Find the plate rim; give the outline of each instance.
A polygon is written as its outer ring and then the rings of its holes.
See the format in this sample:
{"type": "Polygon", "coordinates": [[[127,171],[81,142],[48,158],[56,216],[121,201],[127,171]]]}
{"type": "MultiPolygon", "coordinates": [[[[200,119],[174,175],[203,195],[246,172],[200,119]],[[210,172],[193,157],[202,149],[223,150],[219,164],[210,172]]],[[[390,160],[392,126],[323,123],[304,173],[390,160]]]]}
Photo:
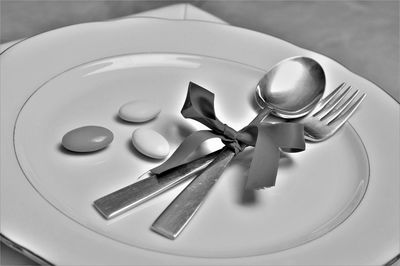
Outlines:
{"type": "Polygon", "coordinates": [[[278,40],[289,44],[297,48],[311,52],[316,53],[328,58],[338,64],[345,69],[355,75],[361,78],[366,80],[371,83],[376,87],[386,94],[396,102],[400,105],[400,100],[395,99],[393,96],[383,89],[377,84],[369,79],[363,77],[358,74],[351,71],[344,66],[339,60],[331,58],[323,53],[319,52],[314,52],[291,42],[281,39],[280,38],[270,34],[264,33],[234,25],[221,22],[211,21],[196,19],[186,19],[184,20],[180,19],[168,18],[145,16],[135,16],[133,17],[126,17],[114,19],[106,21],[83,22],[71,25],[64,26],[59,28],[52,29],[48,31],[36,34],[32,36],[21,39],[17,41],[0,52],[0,56],[5,53],[9,50],[14,50],[21,43],[28,41],[32,39],[51,32],[56,31],[64,30],[70,27],[80,26],[88,24],[105,23],[110,23],[123,20],[141,19],[158,20],[171,21],[180,22],[191,21],[201,23],[220,25],[223,25],[241,30],[254,32],[271,37],[278,40]]]}
{"type": "MultiPolygon", "coordinates": [[[[2,53],[2,56],[10,53],[10,51],[14,51],[23,48],[18,48],[25,44],[34,41],[35,38],[45,38],[53,34],[57,34],[66,30],[66,28],[71,29],[79,29],[83,24],[85,28],[88,24],[93,25],[102,25],[110,23],[116,23],[115,21],[113,22],[102,22],[84,23],[82,24],[69,26],[61,29],[54,30],[50,32],[44,33],[34,37],[32,37],[16,45],[14,45],[12,49],[10,48],[6,50],[2,53]]],[[[134,24],[141,21],[153,22],[154,21],[174,21],[174,23],[189,25],[194,23],[197,24],[212,24],[214,28],[216,24],[212,22],[200,22],[198,21],[194,22],[170,20],[171,19],[160,19],[148,18],[144,19],[140,18],[129,18],[122,21],[126,22],[126,20],[130,21],[134,20],[134,24]]],[[[283,42],[289,45],[294,49],[308,54],[317,55],[316,53],[309,51],[279,39],[278,38],[260,33],[257,33],[261,36],[267,36],[271,38],[275,39],[275,41],[283,42]]],[[[227,28],[236,28],[236,31],[243,32],[253,32],[253,31],[232,26],[223,24],[217,24],[220,29],[220,27],[227,28]]],[[[360,79],[365,79],[353,73],[352,73],[337,62],[333,60],[328,58],[329,60],[334,62],[339,65],[344,69],[349,72],[356,77],[360,79]]],[[[366,81],[370,83],[376,87],[381,91],[382,91],[397,103],[397,101],[387,93],[371,82],[366,80],[366,81]]],[[[326,57],[321,55],[320,55],[322,57],[326,57]]],[[[359,138],[363,141],[361,137],[359,138]]],[[[1,229],[4,231],[4,228],[1,229]]],[[[4,178],[2,175],[2,179],[4,178]]],[[[3,119],[2,122],[3,125],[3,119]]],[[[367,152],[368,155],[368,149],[367,152]]]]}

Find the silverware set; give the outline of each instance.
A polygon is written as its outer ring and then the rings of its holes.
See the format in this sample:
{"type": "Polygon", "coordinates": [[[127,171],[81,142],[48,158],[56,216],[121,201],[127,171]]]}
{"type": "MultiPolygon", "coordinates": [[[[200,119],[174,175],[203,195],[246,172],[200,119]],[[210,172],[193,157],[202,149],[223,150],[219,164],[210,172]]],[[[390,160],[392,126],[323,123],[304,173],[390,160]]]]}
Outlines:
{"type": "MultiPolygon", "coordinates": [[[[320,65],[312,59],[304,57],[294,57],[283,61],[273,67],[259,82],[256,89],[256,100],[260,107],[264,108],[250,124],[255,125],[261,123],[270,113],[282,120],[286,119],[304,125],[304,138],[311,142],[321,142],[332,136],[344,125],[359,106],[366,95],[362,94],[343,83],[325,97],[321,98],[325,88],[325,75],[320,65]],[[288,94],[276,93],[282,86],[287,86],[282,89],[288,94]]],[[[235,157],[235,153],[227,146],[219,150],[157,175],[147,172],[148,177],[96,200],[93,205],[104,218],[110,219],[128,211],[146,201],[189,179],[195,177],[189,184],[171,203],[161,214],[151,226],[152,230],[170,239],[175,239],[188,224],[200,207],[209,192],[230,162],[235,157]]]]}

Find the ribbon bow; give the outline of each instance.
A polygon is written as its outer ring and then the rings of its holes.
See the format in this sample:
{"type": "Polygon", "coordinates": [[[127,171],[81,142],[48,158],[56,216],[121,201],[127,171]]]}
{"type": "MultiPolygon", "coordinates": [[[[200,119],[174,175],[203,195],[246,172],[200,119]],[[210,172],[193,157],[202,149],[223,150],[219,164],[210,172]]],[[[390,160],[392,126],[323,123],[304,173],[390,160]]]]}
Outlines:
{"type": "Polygon", "coordinates": [[[303,125],[296,123],[261,123],[257,125],[249,125],[238,131],[221,122],[216,116],[214,109],[214,94],[211,92],[194,83],[190,82],[186,99],[181,112],[184,117],[196,120],[211,129],[197,131],[188,136],[180,145],[167,161],[161,165],[151,170],[154,174],[158,174],[185,163],[185,159],[205,141],[212,138],[220,138],[224,144],[232,149],[236,154],[243,150],[246,146],[254,146],[254,152],[246,184],[246,189],[254,189],[274,186],[275,184],[280,154],[279,149],[286,152],[299,152],[305,149],[303,125]]]}

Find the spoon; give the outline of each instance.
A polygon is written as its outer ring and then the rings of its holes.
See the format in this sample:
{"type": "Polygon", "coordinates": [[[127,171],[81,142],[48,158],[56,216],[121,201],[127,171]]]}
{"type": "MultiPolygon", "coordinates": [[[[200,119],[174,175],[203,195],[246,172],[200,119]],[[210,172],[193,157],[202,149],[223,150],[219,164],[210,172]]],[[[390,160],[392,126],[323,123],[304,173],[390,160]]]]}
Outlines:
{"type": "Polygon", "coordinates": [[[304,116],[310,112],[321,98],[325,89],[325,75],[323,70],[319,63],[312,59],[307,57],[292,57],[278,63],[269,70],[258,83],[256,89],[255,98],[258,105],[262,108],[268,108],[274,116],[289,119],[298,118],[304,116]]]}
{"type": "MultiPolygon", "coordinates": [[[[288,119],[293,119],[301,117],[309,113],[322,96],[325,88],[325,75],[323,69],[315,60],[305,57],[294,57],[282,61],[270,69],[258,84],[256,90],[257,100],[260,105],[264,107],[250,123],[249,125],[257,125],[271,113],[276,116],[288,119]]],[[[173,201],[162,213],[153,224],[151,228],[154,231],[170,239],[175,239],[182,231],[200,207],[208,193],[236,154],[229,147],[224,147],[212,162],[206,167],[204,171],[191,182],[173,201]]],[[[247,145],[242,144],[243,148],[247,145]]]]}

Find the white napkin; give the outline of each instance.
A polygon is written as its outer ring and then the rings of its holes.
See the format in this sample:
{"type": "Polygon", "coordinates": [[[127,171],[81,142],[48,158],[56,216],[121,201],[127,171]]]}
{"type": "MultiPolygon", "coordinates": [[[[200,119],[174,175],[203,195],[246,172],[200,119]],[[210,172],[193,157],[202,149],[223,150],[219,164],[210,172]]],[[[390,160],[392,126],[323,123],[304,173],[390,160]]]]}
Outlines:
{"type": "MultiPolygon", "coordinates": [[[[193,20],[208,21],[218,23],[226,23],[226,22],[218,18],[213,15],[202,10],[192,5],[188,4],[177,4],[168,6],[147,11],[123,17],[121,18],[138,17],[146,17],[163,18],[170,19],[193,20]]],[[[22,38],[18,40],[12,41],[6,43],[0,44],[0,53],[1,53],[13,45],[23,40],[22,38]]]]}

